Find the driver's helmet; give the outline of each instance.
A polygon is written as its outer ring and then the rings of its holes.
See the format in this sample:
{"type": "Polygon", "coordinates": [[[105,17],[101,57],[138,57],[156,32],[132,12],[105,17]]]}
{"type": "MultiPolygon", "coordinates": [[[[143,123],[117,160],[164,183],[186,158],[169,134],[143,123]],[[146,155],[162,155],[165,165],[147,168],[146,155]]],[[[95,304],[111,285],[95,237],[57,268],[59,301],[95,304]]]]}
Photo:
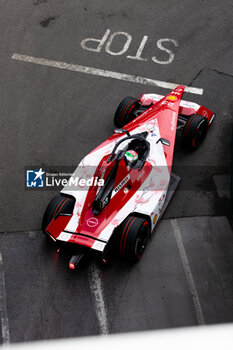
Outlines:
{"type": "Polygon", "coordinates": [[[133,166],[134,165],[135,165],[138,159],[138,153],[136,151],[132,150],[128,150],[127,152],[126,150],[125,157],[127,165],[133,166]]]}

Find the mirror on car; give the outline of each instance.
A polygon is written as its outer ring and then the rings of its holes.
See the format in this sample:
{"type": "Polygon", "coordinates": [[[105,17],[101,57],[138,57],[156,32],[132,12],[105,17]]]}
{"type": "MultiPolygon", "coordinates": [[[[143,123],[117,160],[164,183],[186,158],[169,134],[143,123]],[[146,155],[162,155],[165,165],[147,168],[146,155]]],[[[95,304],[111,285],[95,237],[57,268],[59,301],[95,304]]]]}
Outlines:
{"type": "Polygon", "coordinates": [[[170,141],[164,138],[160,138],[156,143],[157,143],[161,142],[163,145],[170,146],[170,141]]]}
{"type": "Polygon", "coordinates": [[[130,134],[128,130],[127,129],[123,129],[119,128],[118,129],[114,129],[114,133],[122,134],[125,133],[129,136],[130,136],[130,134]]]}

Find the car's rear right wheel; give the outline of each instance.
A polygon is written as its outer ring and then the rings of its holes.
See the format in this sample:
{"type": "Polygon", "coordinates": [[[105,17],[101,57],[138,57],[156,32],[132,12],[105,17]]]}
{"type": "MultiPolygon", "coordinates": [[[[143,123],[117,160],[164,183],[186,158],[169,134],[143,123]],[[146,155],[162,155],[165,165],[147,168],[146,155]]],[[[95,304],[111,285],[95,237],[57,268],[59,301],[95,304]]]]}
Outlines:
{"type": "Polygon", "coordinates": [[[148,241],[150,236],[150,226],[148,220],[140,217],[132,216],[128,216],[120,226],[120,243],[119,247],[120,251],[120,256],[131,262],[136,262],[140,260],[145,250],[148,241]]]}

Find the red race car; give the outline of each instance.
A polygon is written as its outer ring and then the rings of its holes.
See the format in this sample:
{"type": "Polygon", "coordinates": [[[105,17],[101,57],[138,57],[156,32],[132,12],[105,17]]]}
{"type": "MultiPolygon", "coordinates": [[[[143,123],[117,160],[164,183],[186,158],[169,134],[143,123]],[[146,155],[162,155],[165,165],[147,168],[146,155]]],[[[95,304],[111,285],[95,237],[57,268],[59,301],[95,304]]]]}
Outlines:
{"type": "Polygon", "coordinates": [[[116,111],[114,121],[117,128],[112,136],[82,159],[67,185],[61,190],[60,195],[51,200],[45,212],[42,225],[43,232],[60,245],[65,245],[72,248],[74,252],[69,264],[70,268],[74,269],[85,254],[92,253],[103,261],[108,262],[117,252],[122,257],[132,262],[136,262],[140,260],[153,230],[163,212],[170,182],[175,140],[178,129],[182,129],[182,139],[183,145],[191,150],[196,150],[204,140],[216,114],[198,104],[181,100],[185,87],[179,86],[164,97],[156,94],[144,94],[138,99],[127,97],[121,102],[116,111]],[[75,182],[78,177],[84,181],[75,182]]]}

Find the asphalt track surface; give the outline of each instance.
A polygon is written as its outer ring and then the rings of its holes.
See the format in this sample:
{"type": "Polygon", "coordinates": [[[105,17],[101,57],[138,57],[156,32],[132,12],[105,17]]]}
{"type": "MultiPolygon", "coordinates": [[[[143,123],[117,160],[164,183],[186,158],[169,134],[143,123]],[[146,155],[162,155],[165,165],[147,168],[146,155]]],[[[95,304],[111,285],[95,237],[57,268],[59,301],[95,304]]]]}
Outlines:
{"type": "MultiPolygon", "coordinates": [[[[171,1],[124,1],[30,0],[3,0],[0,5],[1,59],[0,67],[1,107],[0,130],[0,180],[1,188],[0,205],[1,209],[0,224],[0,279],[1,343],[62,338],[100,334],[222,323],[233,321],[233,240],[229,192],[230,152],[233,107],[232,96],[233,79],[232,48],[232,1],[171,1]],[[113,128],[113,116],[118,103],[126,96],[139,96],[142,92],[169,93],[168,89],[34,64],[12,59],[13,54],[25,55],[116,72],[204,89],[203,95],[185,93],[184,98],[204,105],[215,112],[217,116],[201,149],[191,154],[185,151],[177,138],[173,171],[183,178],[140,263],[133,267],[119,261],[110,268],[91,263],[74,273],[67,268],[68,256],[56,254],[54,247],[46,242],[40,230],[43,210],[57,191],[25,191],[25,166],[75,166],[85,154],[111,135],[113,128]],[[106,42],[99,52],[84,50],[79,43],[86,38],[101,39],[108,28],[111,34],[121,32],[131,34],[132,40],[126,53],[116,55],[106,52],[106,42]],[[126,58],[135,55],[144,36],[148,37],[142,56],[146,61],[126,58]],[[164,64],[172,55],[155,46],[159,39],[169,38],[162,44],[174,54],[172,62],[164,64]],[[152,61],[154,56],[160,63],[152,61]]],[[[121,52],[126,37],[118,35],[110,46],[110,52],[121,52]]]]}

